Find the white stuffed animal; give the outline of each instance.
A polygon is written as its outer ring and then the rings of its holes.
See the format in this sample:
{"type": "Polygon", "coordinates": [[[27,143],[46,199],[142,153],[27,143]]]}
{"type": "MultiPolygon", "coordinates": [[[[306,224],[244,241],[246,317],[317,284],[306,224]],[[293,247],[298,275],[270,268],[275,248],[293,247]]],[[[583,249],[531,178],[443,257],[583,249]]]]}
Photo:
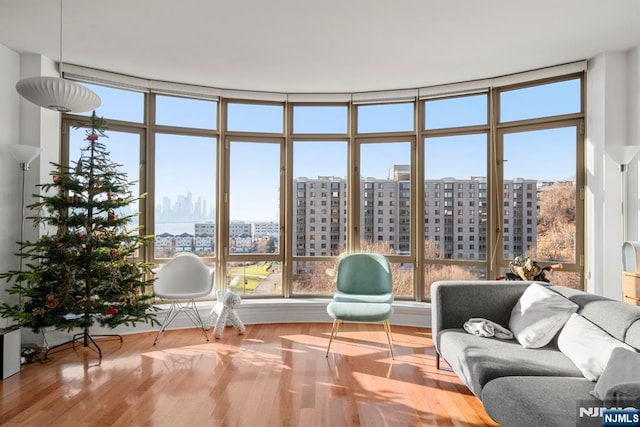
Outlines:
{"type": "Polygon", "coordinates": [[[234,326],[238,333],[239,334],[244,334],[246,329],[243,323],[236,312],[236,307],[241,304],[241,299],[239,295],[230,291],[225,293],[221,290],[216,291],[217,302],[213,310],[218,316],[215,325],[213,334],[214,338],[219,339],[222,337],[225,326],[230,325],[234,326]]]}

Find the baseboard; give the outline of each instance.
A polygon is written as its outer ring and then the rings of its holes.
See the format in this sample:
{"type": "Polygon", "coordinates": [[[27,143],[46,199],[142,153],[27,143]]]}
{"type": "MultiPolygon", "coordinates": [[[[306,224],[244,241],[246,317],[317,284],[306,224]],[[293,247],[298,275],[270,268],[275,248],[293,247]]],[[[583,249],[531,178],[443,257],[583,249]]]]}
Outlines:
{"type": "MultiPolygon", "coordinates": [[[[329,299],[291,299],[244,299],[236,311],[244,324],[298,323],[332,323],[332,318],[325,312],[329,299]]],[[[391,326],[396,325],[431,328],[431,304],[408,301],[397,301],[393,303],[394,313],[390,320],[391,326]]],[[[43,346],[53,346],[68,341],[76,332],[59,331],[49,327],[43,333],[35,334],[29,330],[22,330],[22,342],[43,346]]],[[[119,334],[123,335],[146,332],[154,332],[159,330],[159,326],[143,323],[137,323],[135,327],[122,325],[112,329],[97,327],[91,328],[91,334],[119,334]]],[[[210,313],[216,301],[206,301],[197,304],[199,315],[213,327],[216,317],[210,313]]],[[[176,329],[192,328],[194,326],[185,314],[179,314],[168,329],[176,329]]],[[[160,322],[164,319],[168,305],[162,304],[158,305],[157,318],[160,322]]]]}

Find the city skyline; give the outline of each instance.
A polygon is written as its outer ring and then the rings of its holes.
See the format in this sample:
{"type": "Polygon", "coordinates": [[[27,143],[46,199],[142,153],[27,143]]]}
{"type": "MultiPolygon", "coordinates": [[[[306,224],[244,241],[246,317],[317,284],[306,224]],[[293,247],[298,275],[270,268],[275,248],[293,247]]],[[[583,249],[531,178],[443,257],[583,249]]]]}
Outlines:
{"type": "Polygon", "coordinates": [[[215,221],[215,209],[213,204],[208,204],[206,200],[202,198],[199,194],[194,201],[193,193],[189,191],[186,195],[182,194],[178,194],[175,201],[172,204],[172,199],[167,196],[162,196],[162,203],[156,203],[155,218],[157,222],[181,222],[193,220],[194,221],[215,221]]]}

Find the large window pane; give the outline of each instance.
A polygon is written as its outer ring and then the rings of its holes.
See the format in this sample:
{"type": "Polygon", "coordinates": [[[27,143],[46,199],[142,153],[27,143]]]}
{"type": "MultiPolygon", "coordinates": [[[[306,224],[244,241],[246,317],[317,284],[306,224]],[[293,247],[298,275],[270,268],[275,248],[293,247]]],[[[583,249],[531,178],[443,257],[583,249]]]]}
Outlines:
{"type": "Polygon", "coordinates": [[[227,110],[227,130],[232,131],[257,132],[278,133],[282,133],[284,120],[283,112],[284,112],[283,106],[279,105],[248,104],[240,103],[229,103],[227,110]]]}
{"type": "Polygon", "coordinates": [[[510,260],[517,256],[528,256],[538,261],[553,262],[576,262],[576,140],[577,130],[574,126],[560,128],[504,134],[504,147],[503,218],[503,251],[505,260],[510,260]],[[533,158],[530,153],[538,153],[533,158]]]}
{"type": "Polygon", "coordinates": [[[574,113],[579,113],[581,109],[581,79],[574,79],[565,81],[500,92],[500,122],[505,122],[574,113]]]}
{"type": "MultiPolygon", "coordinates": [[[[140,123],[144,123],[144,93],[132,91],[85,83],[81,83],[96,93],[101,99],[101,105],[95,111],[97,116],[107,119],[112,119],[140,123]]],[[[92,111],[81,113],[73,113],[87,116],[92,116],[92,111]]]]}
{"type": "Polygon", "coordinates": [[[488,212],[487,175],[487,135],[483,133],[464,135],[424,138],[425,149],[424,218],[424,233],[425,259],[485,260],[487,252],[487,216],[488,212]]]}
{"type": "MultiPolygon", "coordinates": [[[[347,189],[346,185],[347,165],[347,141],[300,141],[294,143],[293,180],[294,214],[293,231],[294,247],[293,252],[295,256],[323,256],[338,255],[346,249],[347,217],[347,189]]],[[[294,262],[292,289],[294,293],[327,293],[335,291],[335,283],[325,273],[328,268],[333,268],[334,261],[294,262]]]]}
{"type": "Polygon", "coordinates": [[[398,103],[396,104],[385,104],[361,105],[357,107],[358,118],[357,133],[389,132],[410,131],[414,130],[414,103],[398,103]]]}
{"type": "Polygon", "coordinates": [[[280,145],[272,143],[231,142],[230,149],[229,177],[230,181],[229,204],[229,253],[251,253],[270,254],[279,253],[280,238],[279,233],[280,176],[280,145]]]}
{"type": "Polygon", "coordinates": [[[347,134],[348,110],[347,106],[293,106],[293,132],[305,134],[347,134]]]}
{"type": "Polygon", "coordinates": [[[217,102],[214,101],[170,96],[156,95],[156,114],[155,123],[160,125],[186,127],[216,130],[217,116],[217,102]]]}
{"type": "Polygon", "coordinates": [[[407,142],[394,142],[390,143],[379,143],[361,144],[360,175],[360,246],[363,251],[386,254],[407,255],[411,253],[411,169],[411,144],[407,142]]]}
{"type": "Polygon", "coordinates": [[[163,134],[157,134],[155,140],[155,258],[168,258],[179,252],[193,252],[201,256],[211,256],[215,255],[216,167],[216,138],[163,134]]]}
{"type": "Polygon", "coordinates": [[[294,255],[299,256],[327,256],[340,254],[346,247],[347,207],[347,190],[346,186],[347,164],[347,142],[294,142],[293,188],[294,192],[294,255]]]}
{"type": "Polygon", "coordinates": [[[487,113],[488,115],[487,94],[480,94],[478,95],[466,96],[429,100],[425,102],[425,127],[427,130],[477,125],[484,125],[488,123],[487,113]]]}

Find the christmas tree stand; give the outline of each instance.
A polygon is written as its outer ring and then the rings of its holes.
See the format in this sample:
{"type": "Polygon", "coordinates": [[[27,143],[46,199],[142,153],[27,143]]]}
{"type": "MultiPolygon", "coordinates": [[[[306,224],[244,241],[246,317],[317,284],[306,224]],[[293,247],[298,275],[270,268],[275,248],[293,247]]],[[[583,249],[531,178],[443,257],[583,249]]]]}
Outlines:
{"type": "Polygon", "coordinates": [[[53,351],[60,351],[65,350],[60,347],[71,345],[71,348],[75,348],[76,343],[82,342],[83,347],[87,347],[98,353],[100,360],[102,357],[101,349],[96,339],[103,340],[119,340],[121,344],[123,341],[122,335],[114,334],[104,334],[94,335],[90,334],[88,328],[85,328],[83,333],[75,334],[69,341],[49,347],[46,351],[44,357],[45,361],[48,357],[48,354],[53,351]]]}

